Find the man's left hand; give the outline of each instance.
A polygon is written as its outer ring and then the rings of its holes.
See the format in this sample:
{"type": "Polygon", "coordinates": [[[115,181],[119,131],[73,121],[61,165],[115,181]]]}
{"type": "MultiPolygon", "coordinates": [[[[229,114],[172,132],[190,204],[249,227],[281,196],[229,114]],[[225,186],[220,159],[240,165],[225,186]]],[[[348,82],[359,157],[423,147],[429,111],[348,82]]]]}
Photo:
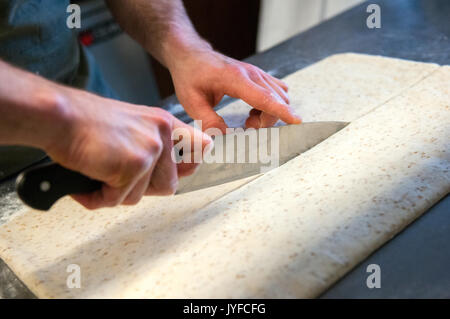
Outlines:
{"type": "Polygon", "coordinates": [[[296,124],[301,123],[301,119],[293,113],[293,109],[289,106],[288,87],[284,82],[268,74],[257,67],[250,64],[238,61],[207,48],[185,54],[169,67],[175,87],[177,97],[189,115],[195,120],[202,120],[202,130],[214,127],[225,133],[227,126],[224,120],[214,111],[214,107],[220,102],[225,95],[240,99],[253,107],[246,122],[246,128],[252,128],[271,127],[280,119],[289,124],[296,124]]]}

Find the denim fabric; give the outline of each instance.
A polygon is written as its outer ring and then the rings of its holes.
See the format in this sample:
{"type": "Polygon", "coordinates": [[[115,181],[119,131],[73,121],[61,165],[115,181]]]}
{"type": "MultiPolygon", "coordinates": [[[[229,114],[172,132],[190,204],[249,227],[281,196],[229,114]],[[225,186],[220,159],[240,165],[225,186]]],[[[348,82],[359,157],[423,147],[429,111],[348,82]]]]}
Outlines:
{"type": "Polygon", "coordinates": [[[66,26],[66,20],[69,14],[66,10],[70,0],[0,0],[0,59],[54,81],[71,86],[82,88],[106,97],[116,98],[116,96],[112,90],[106,83],[99,70],[93,57],[79,44],[76,32],[66,26]]]}

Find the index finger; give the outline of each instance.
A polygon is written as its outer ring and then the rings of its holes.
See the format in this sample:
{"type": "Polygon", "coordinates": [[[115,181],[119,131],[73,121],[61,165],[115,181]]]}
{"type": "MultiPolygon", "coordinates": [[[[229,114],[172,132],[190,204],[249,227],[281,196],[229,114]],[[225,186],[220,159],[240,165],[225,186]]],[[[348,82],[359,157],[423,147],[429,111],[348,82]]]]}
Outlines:
{"type": "Polygon", "coordinates": [[[232,97],[241,99],[253,107],[257,109],[279,118],[288,124],[300,124],[302,120],[299,116],[295,115],[293,109],[288,105],[277,98],[275,94],[268,89],[261,86],[248,79],[244,79],[240,81],[231,81],[230,86],[227,91],[226,94],[232,97]]]}

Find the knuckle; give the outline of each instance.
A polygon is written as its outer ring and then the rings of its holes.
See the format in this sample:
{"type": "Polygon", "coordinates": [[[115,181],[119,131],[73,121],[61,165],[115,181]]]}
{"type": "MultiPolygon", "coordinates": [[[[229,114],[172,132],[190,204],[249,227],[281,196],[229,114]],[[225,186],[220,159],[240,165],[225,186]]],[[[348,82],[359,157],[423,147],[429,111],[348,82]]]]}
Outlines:
{"type": "Polygon", "coordinates": [[[158,138],[159,139],[154,138],[150,138],[149,140],[149,144],[148,151],[150,152],[149,157],[159,158],[163,150],[164,146],[163,142],[162,140],[158,138]]]}
{"type": "Polygon", "coordinates": [[[234,76],[238,76],[240,77],[244,76],[245,69],[241,66],[239,64],[233,63],[234,64],[230,64],[225,68],[226,72],[234,76]]]}
{"type": "Polygon", "coordinates": [[[261,88],[260,90],[260,94],[264,102],[264,103],[268,103],[272,101],[274,98],[273,94],[269,89],[265,88],[261,88]]]}
{"type": "Polygon", "coordinates": [[[162,114],[161,114],[156,117],[157,124],[158,123],[159,128],[170,128],[172,123],[171,118],[170,116],[162,114]]]}
{"type": "Polygon", "coordinates": [[[151,111],[147,112],[146,115],[147,120],[155,124],[157,128],[161,130],[161,129],[165,130],[166,129],[171,129],[173,125],[173,121],[174,117],[167,111],[163,109],[159,108],[151,108],[151,111]]]}
{"type": "Polygon", "coordinates": [[[251,66],[250,66],[245,69],[247,69],[247,73],[250,78],[255,81],[258,80],[262,79],[261,78],[260,72],[255,68],[251,66]]]}
{"type": "Polygon", "coordinates": [[[121,204],[121,199],[119,195],[108,195],[104,197],[104,202],[102,206],[107,207],[113,207],[117,206],[121,204]]]}
{"type": "Polygon", "coordinates": [[[114,161],[109,162],[104,172],[103,173],[106,177],[104,180],[105,183],[113,187],[120,187],[124,185],[127,181],[127,164],[126,157],[122,156],[114,161]]]}
{"type": "Polygon", "coordinates": [[[165,138],[169,137],[170,138],[172,130],[173,125],[173,121],[171,116],[158,116],[154,118],[159,131],[161,137],[165,138]]]}
{"type": "Polygon", "coordinates": [[[142,152],[135,152],[128,156],[126,167],[131,173],[133,175],[135,175],[143,171],[148,165],[149,157],[145,154],[142,152]]]}

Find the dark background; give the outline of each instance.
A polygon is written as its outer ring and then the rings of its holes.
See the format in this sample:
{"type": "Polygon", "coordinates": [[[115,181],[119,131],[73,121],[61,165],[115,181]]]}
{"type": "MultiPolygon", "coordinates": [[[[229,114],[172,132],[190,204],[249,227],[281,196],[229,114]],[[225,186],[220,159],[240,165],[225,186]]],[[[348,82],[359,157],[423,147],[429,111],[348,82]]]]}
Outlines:
{"type": "MultiPolygon", "coordinates": [[[[211,43],[215,49],[231,57],[241,60],[248,57],[256,52],[256,42],[257,36],[260,5],[260,0],[228,0],[224,1],[210,0],[183,0],[189,16],[199,34],[211,43]]],[[[169,72],[158,62],[153,58],[149,56],[152,65],[161,98],[164,98],[175,93],[169,72]]]]}

